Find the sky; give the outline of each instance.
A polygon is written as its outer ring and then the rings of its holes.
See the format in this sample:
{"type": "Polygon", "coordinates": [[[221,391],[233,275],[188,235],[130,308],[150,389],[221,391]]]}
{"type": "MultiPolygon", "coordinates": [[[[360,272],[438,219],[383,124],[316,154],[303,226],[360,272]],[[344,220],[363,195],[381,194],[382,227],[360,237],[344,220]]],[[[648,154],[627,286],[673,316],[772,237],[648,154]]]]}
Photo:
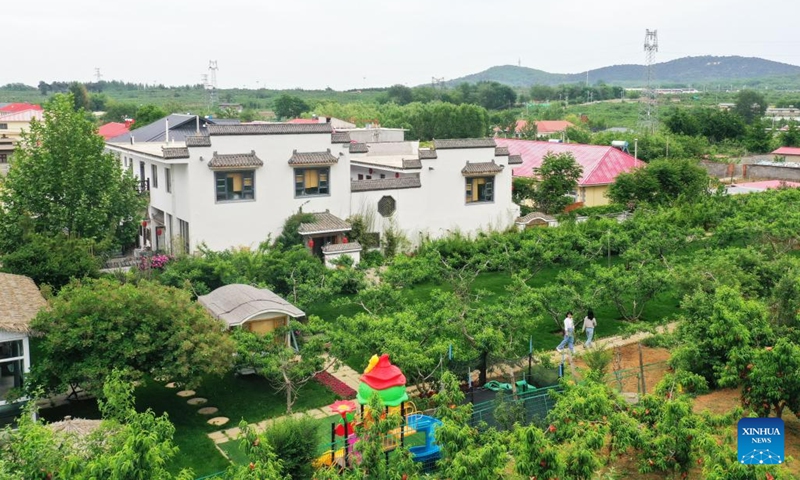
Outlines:
{"type": "Polygon", "coordinates": [[[432,77],[452,79],[499,65],[519,64],[553,73],[578,73],[608,65],[644,62],[643,43],[646,29],[658,30],[659,48],[657,63],[687,56],[714,55],[753,56],[800,66],[800,37],[792,34],[792,25],[800,13],[799,0],[772,0],[769,4],[750,0],[504,0],[500,1],[470,0],[335,0],[136,0],[128,3],[115,0],[29,0],[4,2],[1,12],[4,62],[0,68],[0,85],[19,81],[34,86],[40,81],[93,81],[98,67],[104,79],[153,84],[180,85],[201,83],[201,75],[208,73],[209,59],[218,61],[217,82],[219,88],[332,88],[338,90],[403,84],[413,86],[431,82],[432,77]]]}

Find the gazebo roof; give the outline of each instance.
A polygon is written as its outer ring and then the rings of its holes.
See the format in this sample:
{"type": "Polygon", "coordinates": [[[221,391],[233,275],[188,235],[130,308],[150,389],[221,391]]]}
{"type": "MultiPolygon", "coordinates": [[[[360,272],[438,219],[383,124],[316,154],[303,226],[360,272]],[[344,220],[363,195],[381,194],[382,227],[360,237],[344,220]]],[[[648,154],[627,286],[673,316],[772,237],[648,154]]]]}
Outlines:
{"type": "Polygon", "coordinates": [[[250,285],[238,284],[234,284],[221,287],[206,295],[198,297],[198,301],[215,317],[223,321],[230,327],[237,326],[258,315],[266,313],[281,313],[296,318],[305,317],[304,312],[268,289],[259,289],[250,285]]]}
{"type": "Polygon", "coordinates": [[[47,303],[31,278],[24,276],[5,273],[0,273],[0,331],[20,333],[27,333],[29,329],[29,324],[42,308],[47,308],[47,303]]]}

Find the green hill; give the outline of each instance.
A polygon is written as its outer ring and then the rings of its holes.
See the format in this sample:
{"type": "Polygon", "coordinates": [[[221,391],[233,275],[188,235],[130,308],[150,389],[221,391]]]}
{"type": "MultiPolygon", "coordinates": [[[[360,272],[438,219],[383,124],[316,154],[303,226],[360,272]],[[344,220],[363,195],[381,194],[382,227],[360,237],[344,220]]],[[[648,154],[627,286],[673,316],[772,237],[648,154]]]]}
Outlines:
{"type": "MultiPolygon", "coordinates": [[[[734,56],[721,57],[713,56],[702,56],[698,57],[686,57],[653,65],[657,84],[704,84],[720,82],[755,82],[773,77],[782,77],[786,79],[800,76],[800,67],[759,58],[734,56]]],[[[535,84],[550,85],[585,82],[586,72],[571,74],[557,74],[535,69],[510,65],[492,67],[484,71],[452,80],[446,83],[451,86],[466,82],[494,81],[514,87],[527,87],[535,84]]],[[[589,71],[589,79],[591,83],[602,81],[606,83],[627,86],[641,86],[644,82],[646,68],[642,65],[627,64],[603,67],[589,71]]]]}

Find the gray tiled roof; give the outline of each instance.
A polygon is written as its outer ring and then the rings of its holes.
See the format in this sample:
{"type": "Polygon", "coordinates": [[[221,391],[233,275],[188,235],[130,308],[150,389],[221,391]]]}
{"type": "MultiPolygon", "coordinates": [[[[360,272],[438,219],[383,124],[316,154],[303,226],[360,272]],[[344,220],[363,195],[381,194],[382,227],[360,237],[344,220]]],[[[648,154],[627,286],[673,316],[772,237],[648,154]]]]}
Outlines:
{"type": "Polygon", "coordinates": [[[322,252],[326,254],[331,253],[341,253],[361,251],[362,249],[361,245],[357,242],[353,241],[355,242],[332,244],[326,245],[322,247],[322,252]]]}
{"type": "Polygon", "coordinates": [[[162,154],[163,158],[168,159],[181,159],[190,157],[188,147],[162,147],[162,154]]]}
{"type": "Polygon", "coordinates": [[[510,155],[509,157],[508,164],[511,165],[515,165],[522,164],[523,160],[521,155],[510,155]]]}
{"type": "Polygon", "coordinates": [[[345,144],[350,143],[351,140],[348,132],[334,132],[331,139],[332,143],[337,144],[345,144]]]}
{"type": "Polygon", "coordinates": [[[489,162],[481,162],[473,163],[467,162],[466,166],[462,170],[462,174],[467,175],[494,174],[500,173],[503,169],[502,165],[498,165],[493,161],[489,162]]]}
{"type": "Polygon", "coordinates": [[[495,149],[495,156],[509,156],[510,154],[509,150],[507,146],[497,146],[495,149]]]}
{"type": "Polygon", "coordinates": [[[420,160],[427,159],[437,159],[437,154],[435,150],[431,149],[419,149],[418,153],[418,157],[420,160]]]}
{"type": "Polygon", "coordinates": [[[305,235],[326,232],[339,232],[351,230],[351,225],[345,221],[328,212],[317,212],[313,214],[316,220],[312,223],[301,223],[298,229],[298,232],[305,235]]]}
{"type": "MultiPolygon", "coordinates": [[[[169,140],[174,141],[183,141],[190,136],[197,136],[198,118],[196,115],[177,114],[171,114],[166,117],[157,120],[153,122],[107,140],[110,143],[130,143],[132,137],[137,143],[146,142],[166,142],[166,134],[167,120],[169,127],[169,140]]],[[[224,122],[233,121],[238,123],[238,120],[223,120],[219,119],[199,118],[199,134],[204,135],[207,131],[207,127],[220,122],[224,122]]]]}
{"type": "Polygon", "coordinates": [[[403,159],[402,161],[402,165],[403,169],[417,169],[422,168],[422,164],[420,160],[418,159],[403,159]]]}
{"type": "Polygon", "coordinates": [[[363,143],[351,143],[349,147],[349,153],[368,153],[368,148],[367,144],[363,143]]]}
{"type": "Polygon", "coordinates": [[[386,190],[390,190],[412,188],[417,188],[421,187],[421,182],[418,174],[397,178],[375,179],[351,181],[351,192],[386,190]]]}
{"type": "Polygon", "coordinates": [[[441,149],[477,148],[495,148],[496,144],[494,138],[469,138],[465,139],[453,139],[433,140],[434,148],[438,150],[441,149]]]}
{"type": "Polygon", "coordinates": [[[239,154],[219,154],[215,151],[207,166],[211,169],[223,169],[249,167],[262,167],[264,162],[256,156],[254,150],[249,153],[239,154]]]}
{"type": "Polygon", "coordinates": [[[276,123],[263,123],[260,124],[220,125],[208,125],[208,131],[210,135],[259,135],[300,134],[328,134],[332,133],[331,123],[302,124],[276,123]]]}
{"type": "Polygon", "coordinates": [[[338,163],[338,157],[331,154],[330,149],[324,152],[300,152],[294,151],[292,157],[288,160],[289,165],[332,165],[338,163]]]}
{"type": "Polygon", "coordinates": [[[295,318],[304,317],[305,313],[301,310],[284,299],[267,289],[259,289],[249,285],[239,284],[231,284],[216,289],[209,294],[198,297],[198,302],[206,308],[214,317],[223,321],[230,327],[239,325],[256,315],[264,313],[277,312],[285,314],[295,318]]]}
{"type": "Polygon", "coordinates": [[[187,147],[206,147],[211,146],[211,141],[209,136],[205,135],[193,135],[191,136],[187,136],[185,140],[187,147]]]}
{"type": "Polygon", "coordinates": [[[514,223],[527,224],[533,220],[538,218],[546,221],[551,222],[557,220],[553,216],[546,214],[542,212],[532,212],[524,216],[517,218],[514,223]]]}

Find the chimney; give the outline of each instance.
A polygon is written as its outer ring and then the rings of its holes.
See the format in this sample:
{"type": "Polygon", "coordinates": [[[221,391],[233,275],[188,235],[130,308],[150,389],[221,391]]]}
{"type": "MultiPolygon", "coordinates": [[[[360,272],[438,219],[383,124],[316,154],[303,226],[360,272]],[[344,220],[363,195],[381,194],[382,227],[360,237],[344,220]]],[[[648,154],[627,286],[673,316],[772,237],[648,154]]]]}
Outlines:
{"type": "Polygon", "coordinates": [[[196,115],[196,133],[199,134],[200,132],[200,120],[199,115],[196,115]]]}
{"type": "Polygon", "coordinates": [[[169,143],[169,121],[167,117],[165,120],[165,142],[168,143],[169,143]]]}
{"type": "Polygon", "coordinates": [[[331,118],[332,117],[328,116],[326,118],[326,123],[330,123],[331,122],[331,118]]]}

